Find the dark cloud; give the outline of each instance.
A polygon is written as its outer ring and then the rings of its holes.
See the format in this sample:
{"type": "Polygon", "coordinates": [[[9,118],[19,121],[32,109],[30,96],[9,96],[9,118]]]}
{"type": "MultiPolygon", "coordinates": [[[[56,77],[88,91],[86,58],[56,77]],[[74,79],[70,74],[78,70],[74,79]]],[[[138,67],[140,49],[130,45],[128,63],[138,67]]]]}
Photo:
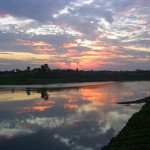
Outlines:
{"type": "Polygon", "coordinates": [[[72,42],[77,38],[75,37],[68,37],[68,36],[64,34],[65,35],[42,35],[34,36],[30,39],[34,39],[36,41],[44,41],[52,44],[53,45],[58,46],[62,46],[63,44],[72,42]]]}
{"type": "Polygon", "coordinates": [[[92,39],[92,40],[96,38],[97,34],[97,29],[99,25],[98,26],[99,20],[100,18],[104,18],[108,23],[112,23],[113,21],[113,12],[110,11],[103,7],[103,5],[101,5],[97,7],[95,3],[94,3],[90,5],[83,5],[83,6],[68,10],[68,13],[60,15],[55,19],[55,23],[61,23],[65,24],[69,26],[73,26],[76,30],[82,33],[86,36],[86,38],[92,39]]]}
{"type": "Polygon", "coordinates": [[[98,7],[93,4],[94,5],[86,5],[82,7],[80,7],[80,8],[76,10],[76,12],[80,17],[80,15],[83,16],[93,18],[101,18],[99,17],[105,18],[108,22],[112,23],[113,21],[113,17],[112,19],[113,14],[110,10],[106,10],[108,9],[103,7],[104,6],[100,6],[98,7]]]}
{"type": "Polygon", "coordinates": [[[58,24],[61,22],[63,24],[64,24],[69,27],[69,26],[76,30],[77,31],[83,33],[83,36],[87,37],[85,38],[93,39],[94,37],[94,40],[96,36],[96,32],[95,32],[97,28],[97,21],[94,17],[92,18],[87,18],[84,16],[81,15],[81,14],[77,16],[71,15],[72,16],[68,15],[70,16],[66,15],[63,15],[58,18],[56,18],[58,19],[54,21],[58,24]]]}
{"type": "Polygon", "coordinates": [[[51,15],[56,12],[61,8],[68,3],[68,0],[43,0],[23,0],[1,0],[0,5],[0,12],[1,14],[6,13],[8,13],[18,17],[25,17],[33,19],[40,21],[51,20],[51,15]]]}

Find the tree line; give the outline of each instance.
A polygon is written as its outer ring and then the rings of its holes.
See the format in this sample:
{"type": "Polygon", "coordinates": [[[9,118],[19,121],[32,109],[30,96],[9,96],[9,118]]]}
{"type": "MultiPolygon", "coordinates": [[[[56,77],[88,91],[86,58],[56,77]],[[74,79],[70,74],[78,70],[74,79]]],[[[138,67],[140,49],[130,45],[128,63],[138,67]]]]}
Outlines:
{"type": "Polygon", "coordinates": [[[3,80],[7,79],[8,81],[6,82],[9,82],[10,79],[11,83],[13,80],[16,81],[20,82],[31,83],[31,84],[36,82],[40,83],[67,82],[71,82],[98,81],[120,81],[143,80],[150,80],[150,70],[143,70],[137,69],[134,71],[118,71],[100,70],[96,71],[90,70],[79,70],[78,68],[74,69],[52,69],[47,65],[49,64],[44,64],[39,67],[40,68],[33,68],[32,70],[30,66],[28,66],[25,70],[15,69],[14,69],[10,71],[0,71],[0,84],[4,83],[3,82],[3,80]]]}

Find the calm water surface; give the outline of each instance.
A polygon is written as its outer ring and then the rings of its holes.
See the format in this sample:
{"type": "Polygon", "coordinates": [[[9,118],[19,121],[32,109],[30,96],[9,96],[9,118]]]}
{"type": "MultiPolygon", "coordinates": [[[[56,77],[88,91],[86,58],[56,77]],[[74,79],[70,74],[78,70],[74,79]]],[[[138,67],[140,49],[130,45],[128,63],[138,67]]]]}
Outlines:
{"type": "Polygon", "coordinates": [[[134,113],[140,110],[142,104],[128,106],[115,104],[115,102],[122,101],[129,101],[145,97],[150,95],[150,81],[140,82],[105,82],[66,84],[40,85],[34,86],[1,86],[0,89],[0,150],[72,150],[99,150],[110,141],[113,136],[117,135],[119,131],[123,128],[128,120],[132,115],[134,113]]]}

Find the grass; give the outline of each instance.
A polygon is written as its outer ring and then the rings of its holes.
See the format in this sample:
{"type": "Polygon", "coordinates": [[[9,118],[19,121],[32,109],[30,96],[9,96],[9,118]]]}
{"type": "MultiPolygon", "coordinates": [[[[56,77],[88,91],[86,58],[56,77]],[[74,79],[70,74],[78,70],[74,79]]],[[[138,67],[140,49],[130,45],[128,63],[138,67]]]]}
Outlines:
{"type": "MultiPolygon", "coordinates": [[[[112,139],[108,145],[102,148],[104,149],[101,150],[150,150],[150,97],[145,98],[138,101],[141,103],[141,101],[146,102],[146,103],[139,112],[135,114],[131,117],[126,125],[118,135],[112,139]]],[[[135,103],[134,101],[133,103],[135,103]]],[[[136,102],[137,104],[137,101],[136,102]]]]}
{"type": "Polygon", "coordinates": [[[20,79],[18,78],[14,78],[10,79],[12,78],[9,78],[5,79],[1,79],[0,81],[0,85],[26,85],[39,84],[43,84],[58,83],[62,83],[77,82],[81,82],[81,80],[72,78],[67,79],[69,78],[57,79],[50,79],[44,78],[46,79],[38,78],[34,78],[36,79],[30,78],[31,79],[27,78],[28,79],[24,78],[25,79],[21,78],[20,79]]]}

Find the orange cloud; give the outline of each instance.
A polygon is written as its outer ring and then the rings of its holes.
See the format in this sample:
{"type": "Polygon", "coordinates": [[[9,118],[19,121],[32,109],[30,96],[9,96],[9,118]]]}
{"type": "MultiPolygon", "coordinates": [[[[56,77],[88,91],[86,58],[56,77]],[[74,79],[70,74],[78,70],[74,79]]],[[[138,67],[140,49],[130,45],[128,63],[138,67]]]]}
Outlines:
{"type": "Polygon", "coordinates": [[[15,39],[23,45],[30,46],[34,47],[31,49],[38,51],[44,52],[45,51],[53,51],[56,49],[52,47],[52,44],[42,41],[38,41],[34,42],[26,40],[19,39],[15,39]]]}
{"type": "Polygon", "coordinates": [[[104,58],[102,59],[115,56],[117,55],[114,53],[121,53],[123,52],[119,51],[116,49],[112,47],[108,48],[109,49],[109,53],[108,51],[87,51],[80,53],[83,55],[84,59],[87,58],[92,58],[90,59],[94,58],[98,58],[96,59],[104,58]]]}
{"type": "Polygon", "coordinates": [[[105,69],[103,68],[107,66],[106,65],[112,64],[117,65],[112,62],[105,61],[109,59],[109,58],[113,58],[118,57],[124,52],[122,51],[120,51],[117,46],[111,45],[113,46],[106,46],[105,49],[99,50],[89,50],[83,51],[83,49],[80,53],[80,55],[79,57],[79,52],[76,50],[67,50],[69,51],[65,54],[63,54],[64,57],[64,55],[69,58],[68,59],[69,63],[64,61],[57,61],[56,64],[59,68],[65,68],[76,69],[76,68],[88,70],[92,68],[93,69],[98,69],[96,68],[105,69]]]}
{"type": "Polygon", "coordinates": [[[63,47],[67,48],[72,47],[76,47],[77,45],[77,43],[66,43],[68,44],[64,44],[63,47]]]}
{"type": "Polygon", "coordinates": [[[87,55],[85,54],[92,55],[96,55],[100,53],[96,51],[86,51],[82,52],[83,55],[87,55]]]}
{"type": "Polygon", "coordinates": [[[54,56],[52,56],[41,54],[28,53],[22,52],[6,52],[8,53],[4,52],[1,52],[0,55],[0,59],[7,59],[8,60],[9,59],[14,60],[29,61],[30,65],[32,63],[34,63],[34,59],[40,60],[44,62],[46,61],[44,60],[49,60],[50,56],[51,58],[54,56]]]}
{"type": "Polygon", "coordinates": [[[19,41],[22,45],[33,46],[52,46],[52,45],[43,41],[32,42],[27,40],[17,39],[17,41],[19,41]]]}
{"type": "Polygon", "coordinates": [[[54,48],[50,48],[44,47],[40,48],[42,47],[36,47],[38,48],[34,48],[34,50],[41,51],[54,51],[56,49],[54,48]]]}
{"type": "Polygon", "coordinates": [[[99,63],[96,63],[96,61],[90,59],[84,60],[81,59],[83,58],[78,58],[82,60],[77,60],[80,62],[72,62],[69,64],[65,62],[56,62],[56,63],[59,67],[60,68],[64,68],[77,69],[75,68],[81,69],[85,69],[85,70],[89,69],[93,68],[91,69],[97,69],[95,68],[100,67],[99,63]]]}
{"type": "Polygon", "coordinates": [[[0,14],[0,18],[5,18],[13,16],[10,14],[2,14],[1,16],[0,14]]]}
{"type": "Polygon", "coordinates": [[[78,63],[74,62],[73,62],[69,64],[65,62],[56,62],[57,66],[59,66],[61,68],[66,68],[75,69],[79,67],[78,63]]]}

